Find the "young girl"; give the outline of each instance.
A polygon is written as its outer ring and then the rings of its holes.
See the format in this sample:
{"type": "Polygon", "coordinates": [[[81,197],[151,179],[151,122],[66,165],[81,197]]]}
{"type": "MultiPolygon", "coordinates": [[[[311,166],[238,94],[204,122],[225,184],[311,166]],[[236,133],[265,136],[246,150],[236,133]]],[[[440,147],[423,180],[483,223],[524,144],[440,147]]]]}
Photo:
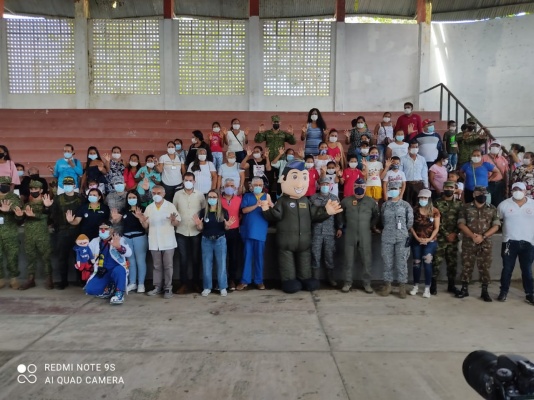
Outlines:
{"type": "Polygon", "coordinates": [[[325,142],[321,142],[318,147],[319,151],[319,155],[318,155],[314,157],[314,162],[315,168],[318,172],[319,171],[329,163],[327,162],[333,161],[333,159],[327,152],[328,146],[325,142]]]}
{"type": "Polygon", "coordinates": [[[130,157],[129,162],[124,171],[123,177],[126,185],[126,190],[130,190],[135,189],[136,185],[135,176],[139,168],[139,156],[136,154],[132,154],[130,157]]]}
{"type": "Polygon", "coordinates": [[[90,146],[87,151],[87,161],[84,166],[84,172],[82,176],[81,182],[81,186],[82,190],[87,190],[89,181],[94,181],[98,182],[98,188],[101,192],[105,192],[106,181],[106,176],[108,169],[105,163],[103,162],[98,150],[95,146],[90,146]]]}
{"type": "Polygon", "coordinates": [[[387,146],[385,158],[389,159],[394,156],[399,157],[403,157],[408,154],[409,144],[404,141],[404,131],[397,131],[395,135],[395,141],[392,142],[387,146]]]}
{"type": "Polygon", "coordinates": [[[329,192],[337,197],[339,194],[339,190],[338,186],[341,176],[342,178],[342,173],[339,165],[333,161],[329,161],[326,167],[321,170],[321,178],[325,177],[329,183],[329,192]]]}
{"type": "Polygon", "coordinates": [[[161,176],[159,172],[155,168],[156,163],[157,159],[154,155],[150,154],[145,157],[145,166],[141,167],[138,171],[135,176],[135,180],[138,182],[137,187],[137,191],[141,196],[145,194],[145,191],[142,186],[142,182],[146,177],[149,182],[149,192],[155,185],[159,185],[161,181],[161,176]]]}
{"type": "Polygon", "coordinates": [[[400,158],[395,156],[386,161],[386,172],[383,179],[383,200],[386,201],[387,199],[386,187],[388,184],[388,182],[399,182],[401,189],[401,197],[403,196],[406,188],[406,177],[403,171],[400,171],[400,158]]]}
{"type": "Polygon", "coordinates": [[[382,182],[387,172],[384,168],[382,162],[379,161],[379,150],[376,146],[372,146],[370,150],[369,155],[369,160],[367,166],[368,170],[367,171],[366,195],[372,198],[378,202],[382,200],[382,182]]]}
{"type": "Polygon", "coordinates": [[[305,158],[305,167],[309,173],[309,182],[308,189],[305,196],[311,196],[317,192],[317,183],[319,179],[319,173],[315,167],[314,162],[314,157],[311,155],[306,155],[305,158]]]}
{"type": "Polygon", "coordinates": [[[327,154],[333,159],[337,159],[339,156],[339,164],[341,168],[345,168],[346,164],[346,160],[344,150],[342,144],[338,140],[338,134],[337,130],[331,129],[328,135],[327,142],[327,154]]]}
{"type": "Polygon", "coordinates": [[[383,118],[381,122],[375,126],[374,135],[376,142],[377,147],[379,151],[380,161],[384,160],[384,154],[386,149],[388,145],[394,141],[394,127],[391,121],[391,113],[386,111],[383,115],[383,118]]]}
{"type": "Polygon", "coordinates": [[[199,214],[192,216],[197,229],[202,232],[201,246],[202,250],[203,272],[203,287],[202,296],[206,297],[210,294],[213,286],[212,277],[212,273],[214,261],[216,268],[218,286],[221,296],[227,296],[227,285],[226,262],[227,249],[225,233],[235,221],[235,217],[228,218],[228,212],[222,208],[219,194],[214,190],[209,190],[207,197],[208,208],[200,210],[199,214]]]}
{"type": "Polygon", "coordinates": [[[356,154],[354,154],[349,156],[349,160],[348,167],[343,172],[340,181],[344,186],[343,193],[345,198],[354,195],[354,185],[357,179],[361,178],[366,180],[367,171],[366,169],[362,170],[358,169],[358,158],[356,154]]]}
{"type": "Polygon", "coordinates": [[[224,132],[221,132],[221,125],[217,122],[213,122],[212,126],[212,130],[209,134],[210,149],[212,153],[213,158],[213,162],[217,171],[218,171],[223,162],[223,152],[224,132]]]}
{"type": "Polygon", "coordinates": [[[443,185],[447,179],[448,173],[446,167],[448,163],[448,153],[441,153],[438,157],[435,164],[430,167],[429,172],[429,182],[431,190],[433,195],[432,197],[434,200],[438,199],[443,191],[443,185]]]}
{"type": "Polygon", "coordinates": [[[289,147],[286,151],[282,146],[279,150],[279,154],[274,158],[271,164],[271,167],[275,168],[279,171],[278,176],[277,187],[276,191],[277,197],[281,195],[281,186],[282,178],[281,173],[287,164],[287,163],[292,162],[295,158],[295,151],[289,147]]]}

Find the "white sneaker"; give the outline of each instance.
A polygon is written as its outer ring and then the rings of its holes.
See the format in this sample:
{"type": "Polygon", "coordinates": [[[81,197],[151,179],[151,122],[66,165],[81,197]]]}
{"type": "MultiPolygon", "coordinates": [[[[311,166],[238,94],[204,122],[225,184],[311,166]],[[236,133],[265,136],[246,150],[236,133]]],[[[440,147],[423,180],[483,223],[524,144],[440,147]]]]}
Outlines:
{"type": "Polygon", "coordinates": [[[163,290],[159,287],[155,287],[154,289],[146,293],[146,295],[151,296],[153,296],[158,295],[163,293],[163,290]]]}
{"type": "Polygon", "coordinates": [[[422,296],[424,298],[429,298],[431,297],[430,290],[428,287],[426,287],[422,296]]]}
{"type": "Polygon", "coordinates": [[[412,289],[409,293],[410,295],[415,296],[418,292],[418,285],[414,285],[412,289]]]}
{"type": "Polygon", "coordinates": [[[139,284],[137,287],[137,293],[145,293],[145,288],[144,284],[139,284]]]}
{"type": "Polygon", "coordinates": [[[227,291],[226,289],[222,289],[220,290],[220,294],[222,297],[226,297],[227,295],[227,291]]]}
{"type": "Polygon", "coordinates": [[[138,286],[134,283],[130,284],[127,287],[127,291],[129,292],[137,289],[138,286]]]}
{"type": "Polygon", "coordinates": [[[207,297],[211,292],[211,290],[209,289],[204,289],[201,294],[202,296],[207,297]]]}

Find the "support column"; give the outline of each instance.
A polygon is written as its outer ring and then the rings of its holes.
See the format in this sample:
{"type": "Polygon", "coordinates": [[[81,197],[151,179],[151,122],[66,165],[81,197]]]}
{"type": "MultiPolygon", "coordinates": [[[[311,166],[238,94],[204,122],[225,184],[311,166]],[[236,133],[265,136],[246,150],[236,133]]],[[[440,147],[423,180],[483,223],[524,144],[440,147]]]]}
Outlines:
{"type": "Polygon", "coordinates": [[[164,14],[164,19],[173,19],[174,15],[174,9],[175,1],[173,0],[164,0],[163,12],[164,14]]]}
{"type": "Polygon", "coordinates": [[[345,22],[346,10],[346,1],[344,0],[336,0],[336,6],[335,18],[336,22],[345,22]]]}
{"type": "Polygon", "coordinates": [[[334,72],[333,82],[334,90],[334,98],[333,111],[340,112],[345,111],[345,106],[344,102],[346,91],[345,77],[347,77],[347,70],[344,58],[345,53],[346,31],[346,26],[345,22],[335,22],[334,28],[335,30],[334,57],[334,65],[332,69],[334,72]]]}
{"type": "Polygon", "coordinates": [[[81,109],[89,108],[90,98],[89,59],[88,55],[89,49],[89,32],[88,28],[89,8],[89,0],[75,0],[74,38],[74,47],[76,90],[76,108],[81,109]]]}
{"type": "Polygon", "coordinates": [[[261,110],[261,99],[263,95],[262,85],[263,79],[263,68],[262,45],[262,28],[259,16],[251,16],[248,21],[247,32],[247,52],[248,56],[247,69],[247,77],[246,81],[248,86],[248,109],[251,111],[257,111],[261,110]]]}
{"type": "Polygon", "coordinates": [[[9,85],[7,51],[7,20],[3,18],[3,0],[0,0],[0,108],[8,108],[7,98],[9,91],[9,85]]]}
{"type": "Polygon", "coordinates": [[[175,30],[176,24],[174,20],[170,19],[165,19],[160,22],[160,63],[161,67],[160,72],[160,80],[161,94],[163,97],[165,110],[175,110],[179,108],[180,98],[178,94],[179,82],[178,69],[176,62],[178,58],[176,42],[177,35],[175,30]]]}
{"type": "Polygon", "coordinates": [[[419,69],[418,73],[419,79],[417,90],[418,95],[416,97],[414,107],[419,110],[425,110],[424,97],[422,97],[421,92],[427,89],[431,86],[429,81],[430,77],[430,63],[431,41],[431,27],[432,5],[431,0],[417,0],[417,17],[419,29],[418,58],[418,63],[419,69]]]}

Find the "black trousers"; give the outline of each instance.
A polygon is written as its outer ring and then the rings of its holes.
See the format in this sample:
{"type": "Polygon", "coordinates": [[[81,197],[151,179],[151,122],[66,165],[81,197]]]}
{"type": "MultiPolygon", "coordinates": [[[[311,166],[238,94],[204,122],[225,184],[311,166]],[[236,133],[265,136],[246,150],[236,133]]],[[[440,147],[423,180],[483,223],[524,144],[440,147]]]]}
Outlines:
{"type": "Polygon", "coordinates": [[[201,234],[194,236],[185,236],[177,233],[176,236],[180,260],[180,278],[181,284],[190,284],[193,280],[193,283],[198,284],[201,282],[202,267],[200,254],[201,248],[201,234]],[[191,261],[192,277],[192,281],[189,277],[189,261],[191,261]]]}
{"type": "Polygon", "coordinates": [[[61,283],[68,283],[69,266],[70,264],[74,270],[74,261],[75,261],[73,248],[78,234],[78,229],[74,228],[62,229],[56,232],[56,238],[58,269],[61,283]]]}
{"type": "Polygon", "coordinates": [[[241,237],[239,232],[239,228],[227,230],[225,234],[226,238],[227,247],[228,263],[227,262],[228,279],[232,281],[236,282],[240,279],[241,275],[243,259],[243,245],[241,237]]]}

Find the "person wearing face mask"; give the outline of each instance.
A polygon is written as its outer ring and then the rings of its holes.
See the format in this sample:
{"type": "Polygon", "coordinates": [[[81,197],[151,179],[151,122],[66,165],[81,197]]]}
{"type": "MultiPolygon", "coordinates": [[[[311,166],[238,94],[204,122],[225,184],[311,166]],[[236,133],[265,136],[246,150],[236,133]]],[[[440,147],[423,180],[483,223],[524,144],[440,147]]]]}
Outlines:
{"type": "Polygon", "coordinates": [[[386,147],[395,140],[394,127],[391,121],[391,113],[386,111],[383,115],[382,121],[375,126],[374,133],[374,138],[376,142],[377,147],[379,151],[380,161],[384,159],[386,147]]]}
{"type": "Polygon", "coordinates": [[[110,155],[106,153],[103,157],[107,167],[108,171],[106,175],[106,193],[111,193],[114,191],[114,187],[113,182],[116,178],[120,177],[123,179],[125,167],[122,157],[122,151],[120,147],[114,146],[112,149],[112,154],[110,155]]]}
{"type": "Polygon", "coordinates": [[[137,173],[140,168],[139,161],[139,156],[136,154],[131,154],[129,161],[125,168],[123,175],[124,181],[126,185],[126,190],[134,190],[137,185],[137,181],[136,183],[135,177],[137,173]]]}
{"type": "MultiPolygon", "coordinates": [[[[326,270],[326,275],[328,282],[332,287],[336,287],[337,283],[334,276],[334,269],[335,265],[334,261],[336,228],[335,223],[335,217],[332,215],[325,220],[312,223],[312,240],[311,244],[312,274],[313,278],[319,280],[323,257],[326,270]]],[[[339,202],[339,198],[330,191],[330,181],[326,176],[322,176],[319,181],[320,192],[315,194],[310,197],[310,203],[316,207],[320,208],[325,206],[329,200],[339,202]]]]}
{"type": "Polygon", "coordinates": [[[525,152],[522,161],[522,165],[514,171],[511,179],[514,184],[520,182],[525,184],[526,188],[526,196],[529,198],[534,199],[534,152],[525,152]]]}
{"type": "Polygon", "coordinates": [[[434,296],[437,292],[437,287],[436,282],[440,274],[440,270],[443,259],[445,259],[447,271],[448,285],[447,290],[449,293],[456,294],[457,290],[455,286],[455,281],[457,273],[457,257],[458,253],[459,231],[457,223],[462,206],[462,202],[455,198],[455,189],[456,185],[454,181],[445,181],[444,188],[441,198],[436,201],[435,208],[440,212],[441,217],[437,241],[438,247],[432,263],[432,280],[430,289],[430,293],[434,296]]]}
{"type": "Polygon", "coordinates": [[[344,184],[343,197],[349,197],[353,195],[353,191],[354,185],[357,180],[361,178],[366,179],[367,175],[367,171],[362,171],[356,167],[358,167],[358,160],[357,155],[348,155],[348,167],[343,170],[342,176],[340,181],[343,186],[344,184]]]}
{"type": "MultiPolygon", "coordinates": [[[[126,199],[127,195],[126,190],[126,186],[122,177],[116,176],[112,182],[113,190],[105,199],[104,202],[109,208],[111,210],[115,210],[119,211],[123,209],[126,205],[126,199]]],[[[117,233],[122,234],[120,226],[114,226],[114,231],[117,233]]]]}
{"type": "Polygon", "coordinates": [[[278,151],[278,155],[274,158],[271,164],[271,167],[277,169],[278,173],[275,175],[278,175],[278,178],[276,186],[276,198],[280,197],[282,192],[281,191],[281,180],[282,180],[280,172],[284,169],[287,164],[295,160],[295,151],[289,147],[287,150],[282,147],[278,151]]]}
{"type": "Polygon", "coordinates": [[[212,122],[212,129],[209,135],[210,150],[211,150],[213,158],[213,162],[217,171],[218,171],[223,162],[223,152],[224,136],[227,131],[221,131],[221,125],[217,122],[212,122]]]}
{"type": "Polygon", "coordinates": [[[103,195],[99,189],[91,189],[88,194],[88,202],[79,206],[74,214],[70,209],[66,213],[66,218],[68,223],[75,226],[79,225],[80,228],[79,233],[84,234],[91,240],[98,237],[98,228],[103,221],[109,221],[110,213],[110,209],[103,201],[103,195]]]}
{"type": "Polygon", "coordinates": [[[18,238],[18,227],[23,218],[15,214],[15,209],[22,206],[20,198],[11,191],[11,176],[0,176],[0,260],[3,260],[0,264],[0,289],[6,285],[3,263],[4,255],[7,261],[7,268],[10,278],[10,287],[17,290],[21,285],[17,279],[20,273],[18,265],[18,258],[20,245],[18,238]]]}
{"type": "Polygon", "coordinates": [[[239,277],[238,275],[241,270],[243,249],[240,233],[240,210],[242,201],[242,197],[238,193],[236,183],[233,178],[225,178],[222,190],[221,205],[223,209],[227,211],[230,218],[234,216],[235,222],[225,231],[228,258],[227,273],[229,279],[228,290],[233,291],[236,289],[236,283],[239,277]]]}
{"type": "MultiPolygon", "coordinates": [[[[17,185],[20,185],[21,181],[20,176],[18,172],[19,168],[17,166],[10,158],[9,152],[6,146],[0,145],[0,176],[10,176],[12,184],[11,183],[12,189],[17,185]]],[[[24,168],[22,165],[22,171],[24,168]]]]}
{"type": "Polygon", "coordinates": [[[503,201],[498,207],[498,213],[501,219],[503,229],[501,253],[503,264],[500,283],[500,292],[497,300],[502,302],[506,301],[508,291],[510,286],[512,275],[517,260],[518,258],[522,274],[522,281],[527,303],[534,305],[534,292],[532,270],[532,265],[534,261],[534,200],[530,198],[526,197],[526,184],[519,182],[512,185],[512,197],[503,201]]]}
{"type": "Polygon", "coordinates": [[[429,170],[428,180],[432,191],[432,198],[435,200],[441,197],[443,190],[443,186],[448,177],[447,164],[448,166],[448,154],[442,152],[438,157],[434,165],[431,166],[429,170]]]}
{"type": "Polygon", "coordinates": [[[404,133],[405,139],[408,143],[418,135],[418,134],[423,132],[423,127],[420,115],[413,112],[413,104],[410,102],[406,102],[404,105],[404,114],[399,117],[396,122],[394,132],[402,131],[404,133]]]}
{"type": "Polygon", "coordinates": [[[272,125],[272,129],[266,131],[263,124],[260,125],[259,130],[254,139],[256,143],[266,142],[266,146],[269,151],[269,160],[272,161],[278,153],[278,149],[285,146],[286,142],[292,145],[296,145],[296,140],[293,134],[293,127],[290,125],[287,130],[287,132],[280,129],[280,117],[276,115],[271,116],[272,125]]]}
{"type": "Polygon", "coordinates": [[[105,222],[99,224],[99,236],[95,238],[89,243],[89,247],[96,260],[94,271],[88,281],[84,289],[86,294],[97,296],[98,298],[109,299],[111,305],[119,305],[124,303],[124,294],[127,293],[127,272],[126,259],[132,255],[132,250],[126,242],[124,238],[114,232],[109,223],[105,222]]]}
{"type": "Polygon", "coordinates": [[[269,190],[269,174],[268,174],[271,170],[270,152],[268,148],[265,151],[265,157],[263,154],[263,148],[260,146],[255,146],[253,150],[247,149],[247,155],[240,164],[240,168],[244,170],[248,170],[248,176],[250,180],[254,177],[261,177],[264,181],[264,186],[269,190]]]}
{"type": "Polygon", "coordinates": [[[19,178],[20,184],[16,184],[14,187],[14,193],[20,195],[20,190],[21,184],[25,174],[25,169],[24,165],[17,163],[15,163],[15,166],[17,170],[17,174],[19,178]]]}
{"type": "Polygon", "coordinates": [[[203,149],[206,151],[206,161],[213,162],[213,156],[209,144],[204,141],[203,133],[199,129],[192,132],[193,136],[191,140],[192,144],[189,148],[186,158],[186,165],[189,166],[193,162],[198,159],[198,150],[203,149]]]}
{"type": "Polygon", "coordinates": [[[174,140],[175,146],[175,153],[179,160],[185,165],[188,152],[188,151],[184,149],[183,143],[182,139],[177,138],[174,140]]]}
{"type": "MultiPolygon", "coordinates": [[[[342,171],[339,165],[335,161],[331,161],[321,170],[320,179],[324,178],[328,180],[329,184],[329,193],[337,197],[339,194],[339,182],[342,175],[342,171]]],[[[325,189],[320,189],[323,190],[325,189]]]]}
{"type": "Polygon", "coordinates": [[[249,129],[241,130],[241,125],[239,119],[235,118],[231,122],[229,132],[223,127],[223,136],[224,144],[228,146],[228,151],[231,151],[235,153],[237,163],[241,163],[246,155],[245,147],[248,143],[248,139],[249,129]]]}
{"type": "Polygon", "coordinates": [[[56,178],[58,183],[57,193],[58,195],[64,193],[63,186],[63,182],[66,177],[72,177],[75,183],[74,191],[78,191],[77,186],[78,188],[79,179],[84,173],[81,162],[74,158],[75,153],[74,148],[71,144],[66,144],[63,148],[63,154],[64,158],[57,160],[53,169],[49,165],[49,170],[51,170],[54,178],[56,178]]]}
{"type": "Polygon", "coordinates": [[[341,168],[345,168],[346,164],[346,159],[344,149],[342,144],[338,140],[338,131],[332,128],[328,134],[327,141],[327,154],[333,159],[339,159],[339,164],[341,168]]]}
{"type": "MultiPolygon", "coordinates": [[[[172,141],[167,142],[167,154],[164,154],[160,157],[158,162],[152,161],[156,164],[155,167],[157,173],[161,174],[161,185],[165,188],[166,201],[172,201],[175,192],[182,188],[182,178],[186,171],[186,166],[176,153],[176,144],[172,141]]],[[[155,184],[150,186],[153,188],[157,183],[152,176],[148,176],[145,173],[145,177],[148,177],[150,182],[155,184]]],[[[196,150],[195,152],[194,151],[196,157],[196,150]]]]}
{"type": "Polygon", "coordinates": [[[305,196],[309,197],[317,192],[317,185],[320,178],[320,174],[315,167],[314,161],[314,157],[311,155],[307,155],[303,158],[305,158],[305,162],[304,166],[308,173],[308,187],[305,196]]]}
{"type": "Polygon", "coordinates": [[[127,204],[118,212],[112,210],[111,219],[113,226],[120,225],[122,229],[123,236],[127,244],[132,250],[132,254],[128,257],[129,267],[129,283],[127,287],[128,292],[135,290],[139,293],[145,293],[145,280],[147,268],[146,259],[148,248],[148,243],[146,231],[137,215],[137,209],[144,213],[145,209],[142,205],[142,200],[136,190],[130,190],[127,194],[127,204]]]}
{"type": "Polygon", "coordinates": [[[138,182],[136,190],[142,197],[146,193],[149,193],[154,186],[161,184],[161,176],[155,167],[157,159],[154,155],[150,154],[145,157],[145,166],[141,167],[137,172],[134,179],[138,182]],[[148,180],[149,186],[148,192],[143,189],[143,183],[145,179],[148,180]]]}
{"type": "Polygon", "coordinates": [[[261,202],[266,200],[272,208],[273,204],[268,193],[264,193],[263,180],[258,177],[254,177],[251,183],[252,187],[252,191],[244,194],[241,204],[241,210],[243,217],[241,224],[241,235],[244,245],[244,259],[243,270],[241,280],[237,287],[237,291],[242,291],[253,282],[259,290],[264,290],[265,286],[263,282],[263,274],[265,245],[267,236],[268,224],[267,220],[264,218],[261,206],[261,202]],[[254,264],[254,279],[252,279],[252,264],[254,264]]]}
{"type": "Polygon", "coordinates": [[[482,155],[480,149],[475,149],[472,153],[471,161],[463,165],[460,170],[460,173],[465,183],[464,198],[466,203],[469,203],[473,201],[473,193],[475,186],[488,187],[489,181],[488,179],[492,177],[495,173],[495,165],[487,162],[482,162],[482,155]]]}
{"type": "Polygon", "coordinates": [[[403,197],[406,189],[406,177],[403,171],[400,170],[401,165],[401,161],[399,157],[393,157],[387,160],[385,167],[387,171],[383,179],[383,200],[386,201],[388,197],[387,192],[387,187],[390,182],[397,182],[400,184],[401,198],[403,197]]]}
{"type": "Polygon", "coordinates": [[[227,163],[222,164],[218,170],[218,175],[216,189],[219,190],[225,186],[223,182],[227,179],[232,179],[236,187],[236,193],[234,194],[241,195],[244,193],[245,177],[245,172],[236,161],[237,161],[235,152],[227,151],[226,156],[227,163]]]}
{"type": "Polygon", "coordinates": [[[343,293],[347,293],[351,290],[353,283],[353,271],[356,249],[358,252],[362,262],[361,267],[358,268],[363,282],[363,288],[366,293],[374,293],[371,284],[371,267],[372,245],[371,231],[379,233],[376,227],[379,216],[378,204],[371,198],[365,195],[366,191],[365,179],[359,178],[355,183],[352,195],[344,198],[341,202],[343,213],[336,215],[336,220],[337,230],[336,237],[339,238],[343,237],[343,247],[344,251],[343,258],[343,272],[344,284],[341,290],[343,293]]]}
{"type": "Polygon", "coordinates": [[[501,202],[508,197],[509,190],[508,189],[508,179],[510,167],[508,159],[501,154],[501,143],[499,140],[495,140],[490,144],[489,153],[482,156],[482,161],[491,164],[495,166],[494,173],[489,179],[488,186],[488,191],[491,197],[491,203],[497,208],[501,202]]]}
{"type": "Polygon", "coordinates": [[[461,168],[464,164],[469,162],[472,152],[478,149],[487,142],[491,134],[490,130],[483,126],[477,132],[476,129],[478,121],[473,117],[467,118],[467,124],[462,124],[461,129],[462,133],[458,135],[457,140],[459,144],[458,164],[461,168]]]}
{"type": "Polygon", "coordinates": [[[417,206],[419,200],[418,199],[419,192],[423,189],[429,187],[429,180],[428,169],[426,161],[422,156],[418,154],[419,150],[419,143],[414,139],[409,144],[409,150],[408,155],[401,157],[401,163],[400,170],[405,174],[406,180],[406,189],[403,195],[403,199],[409,203],[413,207],[417,206]]]}
{"type": "Polygon", "coordinates": [[[357,153],[358,161],[358,168],[362,170],[364,170],[367,166],[367,162],[369,161],[370,143],[369,141],[365,140],[367,138],[363,138],[361,142],[360,151],[358,155],[357,153]]]}
{"type": "Polygon", "coordinates": [[[176,237],[180,258],[180,281],[181,285],[176,293],[181,294],[185,294],[192,289],[199,293],[200,291],[200,274],[201,270],[200,251],[200,233],[197,229],[193,221],[193,216],[197,214],[202,209],[206,207],[206,202],[205,197],[202,193],[195,189],[195,175],[189,172],[184,175],[184,190],[177,191],[173,199],[173,203],[183,219],[176,229],[176,237]],[[192,275],[192,280],[189,276],[189,263],[191,263],[192,275]]]}
{"type": "Polygon", "coordinates": [[[349,144],[348,154],[360,154],[360,149],[361,143],[364,138],[370,143],[372,136],[371,132],[368,128],[364,116],[358,116],[357,118],[351,121],[352,128],[350,131],[346,130],[345,133],[346,138],[345,141],[348,146],[349,144]]]}
{"type": "Polygon", "coordinates": [[[318,149],[320,143],[322,142],[326,132],[326,125],[320,112],[317,108],[313,108],[308,112],[307,123],[302,126],[301,140],[305,142],[305,154],[310,154],[316,156],[319,154],[318,149]]]}
{"type": "Polygon", "coordinates": [[[197,159],[190,164],[187,171],[195,174],[195,181],[196,189],[202,193],[206,195],[209,191],[215,189],[217,184],[217,176],[214,164],[210,161],[207,161],[207,154],[206,149],[200,148],[196,151],[197,155],[197,159]]]}
{"type": "Polygon", "coordinates": [[[431,294],[432,272],[432,262],[437,249],[438,244],[436,240],[439,232],[441,214],[437,208],[433,207],[430,190],[426,189],[422,189],[418,195],[419,199],[418,204],[414,209],[414,220],[413,225],[410,231],[413,236],[411,243],[411,247],[413,262],[413,273],[414,285],[409,295],[415,296],[418,293],[421,274],[421,263],[424,269],[425,279],[425,287],[422,298],[430,298],[431,294]]]}
{"type": "Polygon", "coordinates": [[[473,193],[474,201],[463,206],[460,212],[458,220],[458,226],[463,235],[461,254],[462,254],[462,267],[461,277],[462,287],[456,294],[457,298],[469,297],[468,287],[476,263],[477,268],[478,268],[482,285],[481,298],[486,302],[491,302],[492,300],[488,292],[488,286],[490,282],[490,275],[489,271],[492,263],[492,245],[491,236],[498,232],[501,225],[497,209],[486,201],[487,191],[486,186],[476,186],[473,193]]]}
{"type": "Polygon", "coordinates": [[[20,189],[20,196],[23,201],[27,201],[30,195],[29,184],[32,180],[34,181],[38,181],[42,184],[43,195],[48,194],[48,181],[44,178],[40,177],[39,171],[37,167],[31,166],[28,170],[28,175],[23,178],[21,182],[20,189]]]}
{"type": "Polygon", "coordinates": [[[409,203],[402,200],[399,181],[393,181],[388,183],[387,190],[387,201],[382,205],[381,214],[383,229],[381,237],[382,251],[382,257],[384,265],[384,285],[377,293],[382,296],[390,296],[392,289],[392,283],[396,274],[399,285],[399,296],[402,300],[406,298],[406,285],[408,278],[407,262],[410,250],[409,232],[413,225],[414,221],[414,217],[413,210],[409,203]]]}
{"type": "Polygon", "coordinates": [[[16,207],[14,211],[17,216],[24,219],[24,247],[26,255],[27,265],[27,281],[21,285],[20,290],[26,290],[36,286],[35,280],[36,265],[39,259],[43,263],[45,279],[45,288],[50,290],[54,288],[52,276],[51,249],[50,234],[48,228],[48,213],[46,212],[42,194],[42,184],[38,181],[31,181],[29,185],[30,195],[25,208],[16,207]]]}
{"type": "Polygon", "coordinates": [[[397,131],[395,134],[395,140],[388,145],[386,149],[385,159],[387,160],[395,156],[400,158],[406,156],[408,153],[409,148],[409,144],[405,141],[405,137],[403,131],[397,131]]]}
{"type": "Polygon", "coordinates": [[[79,227],[69,223],[66,216],[69,211],[74,216],[78,209],[82,204],[82,199],[80,195],[75,192],[75,180],[71,177],[66,177],[62,182],[64,193],[55,196],[53,200],[47,194],[43,198],[43,203],[45,207],[45,212],[49,212],[55,233],[54,241],[56,245],[57,264],[60,280],[55,286],[56,289],[63,290],[68,286],[69,267],[74,265],[74,257],[73,246],[78,235],[79,227]]]}
{"type": "Polygon", "coordinates": [[[372,198],[377,202],[381,202],[383,198],[382,189],[382,180],[384,179],[387,172],[384,168],[382,162],[378,160],[380,159],[379,150],[376,146],[370,147],[369,161],[367,164],[367,168],[366,195],[372,198]]]}
{"type": "Polygon", "coordinates": [[[422,122],[423,126],[423,133],[418,134],[415,138],[419,144],[419,152],[425,159],[427,163],[428,168],[430,168],[438,157],[440,152],[442,151],[443,145],[440,135],[436,132],[435,133],[434,121],[426,119],[422,122]]]}
{"type": "Polygon", "coordinates": [[[97,182],[98,186],[97,187],[100,191],[104,193],[106,189],[106,185],[107,181],[106,177],[108,169],[107,165],[101,158],[98,150],[95,146],[90,146],[87,151],[87,160],[84,166],[84,171],[83,175],[81,179],[81,186],[82,190],[90,189],[89,183],[93,181],[97,182]]]}
{"type": "Polygon", "coordinates": [[[450,120],[447,125],[448,129],[443,136],[443,147],[444,151],[448,154],[448,162],[449,170],[455,170],[458,162],[458,156],[459,150],[457,136],[457,126],[456,121],[450,120]]]}
{"type": "MultiPolygon", "coordinates": [[[[319,154],[315,156],[314,157],[314,165],[316,170],[319,171],[323,169],[330,161],[334,161],[334,159],[329,155],[327,151],[328,147],[326,143],[322,141],[319,145],[319,154]]],[[[338,156],[338,163],[340,160],[340,156],[338,156]]]]}

